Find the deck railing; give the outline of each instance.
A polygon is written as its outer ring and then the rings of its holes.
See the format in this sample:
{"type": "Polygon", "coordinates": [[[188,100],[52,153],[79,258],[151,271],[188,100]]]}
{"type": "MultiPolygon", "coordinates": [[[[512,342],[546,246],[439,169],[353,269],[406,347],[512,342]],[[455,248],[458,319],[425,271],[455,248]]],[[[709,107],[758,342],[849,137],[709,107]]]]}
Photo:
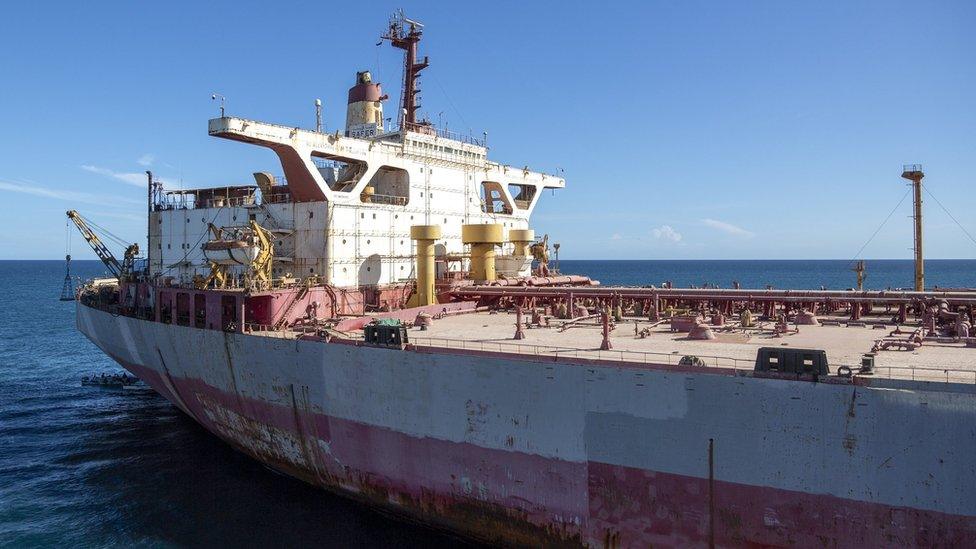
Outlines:
{"type": "Polygon", "coordinates": [[[481,147],[486,147],[486,142],[484,138],[480,139],[471,135],[455,132],[442,128],[438,128],[428,124],[424,124],[404,122],[401,128],[409,131],[426,135],[433,135],[440,138],[448,139],[481,147]]]}
{"type": "MultiPolygon", "coordinates": [[[[410,343],[415,346],[445,349],[454,349],[515,354],[556,359],[562,358],[585,359],[646,364],[679,365],[685,354],[678,352],[672,353],[645,351],[583,349],[501,341],[474,341],[429,337],[416,337],[411,334],[410,343]]],[[[969,370],[915,366],[880,366],[875,368],[871,377],[902,380],[976,384],[976,370],[969,370]]],[[[755,359],[740,359],[732,357],[716,356],[692,355],[703,361],[706,367],[726,368],[741,372],[754,372],[755,359]]],[[[831,364],[832,373],[836,374],[838,368],[846,366],[858,373],[859,366],[837,364],[831,364]]]]}

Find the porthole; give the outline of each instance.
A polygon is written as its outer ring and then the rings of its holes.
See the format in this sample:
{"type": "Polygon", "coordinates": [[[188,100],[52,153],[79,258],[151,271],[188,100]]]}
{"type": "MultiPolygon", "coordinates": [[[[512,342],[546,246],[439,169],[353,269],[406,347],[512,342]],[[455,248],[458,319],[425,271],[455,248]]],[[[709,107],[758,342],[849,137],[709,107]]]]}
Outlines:
{"type": "Polygon", "coordinates": [[[366,244],[370,244],[372,242],[368,239],[367,238],[366,244]]]}
{"type": "Polygon", "coordinates": [[[314,273],[314,269],[312,268],[310,268],[309,271],[310,273],[314,273]]]}
{"type": "Polygon", "coordinates": [[[346,244],[347,243],[346,239],[342,239],[342,244],[346,244]]]}
{"type": "Polygon", "coordinates": [[[361,219],[364,219],[365,217],[364,213],[361,213],[361,219]]]}

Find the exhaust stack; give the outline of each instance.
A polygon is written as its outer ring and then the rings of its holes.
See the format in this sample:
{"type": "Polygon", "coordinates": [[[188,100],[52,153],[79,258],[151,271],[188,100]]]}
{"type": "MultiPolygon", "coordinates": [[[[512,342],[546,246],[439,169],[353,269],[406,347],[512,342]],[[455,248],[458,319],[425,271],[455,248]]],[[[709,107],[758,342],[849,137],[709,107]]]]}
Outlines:
{"type": "Polygon", "coordinates": [[[384,133],[382,101],[388,98],[382,92],[380,84],[372,82],[371,72],[367,71],[357,72],[356,84],[348,90],[348,98],[345,136],[350,137],[362,138],[375,136],[384,133]]]}

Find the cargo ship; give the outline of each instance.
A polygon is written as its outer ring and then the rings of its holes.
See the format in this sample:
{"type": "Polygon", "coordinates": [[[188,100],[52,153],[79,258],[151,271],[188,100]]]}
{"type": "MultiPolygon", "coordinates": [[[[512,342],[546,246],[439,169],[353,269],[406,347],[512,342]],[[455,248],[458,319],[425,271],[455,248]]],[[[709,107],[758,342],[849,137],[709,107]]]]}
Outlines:
{"type": "MultiPolygon", "coordinates": [[[[79,213],[68,214],[113,274],[77,288],[77,326],[94,344],[217,437],[275,470],[402,517],[488,543],[589,547],[962,546],[976,539],[976,342],[971,335],[976,293],[925,289],[921,260],[914,290],[798,290],[604,286],[584,276],[561,274],[549,255],[556,247],[535,233],[529,220],[545,189],[564,189],[563,177],[489,160],[486,137],[462,136],[436,127],[418,115],[419,75],[430,62],[418,53],[424,26],[395,14],[382,39],[404,52],[403,82],[396,125],[382,116],[386,97],[368,70],[357,73],[348,94],[346,124],[342,130],[304,129],[222,114],[209,122],[209,135],[273,150],[283,173],[257,172],[253,185],[167,190],[147,172],[148,248],[142,261],[134,244],[118,260],[79,213]]],[[[913,165],[902,174],[918,185],[922,168],[913,165]]]]}

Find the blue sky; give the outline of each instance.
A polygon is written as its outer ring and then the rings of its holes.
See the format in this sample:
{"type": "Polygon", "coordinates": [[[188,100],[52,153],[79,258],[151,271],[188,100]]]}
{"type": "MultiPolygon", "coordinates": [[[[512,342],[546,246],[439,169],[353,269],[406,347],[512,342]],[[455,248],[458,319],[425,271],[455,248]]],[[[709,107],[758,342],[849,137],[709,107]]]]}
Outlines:
{"type": "MultiPolygon", "coordinates": [[[[976,236],[976,32],[976,2],[641,2],[589,3],[555,2],[422,3],[160,2],[107,2],[13,3],[4,7],[5,30],[0,35],[0,259],[56,258],[64,254],[64,209],[75,208],[121,236],[144,239],[144,169],[151,169],[172,185],[200,186],[250,182],[252,171],[281,171],[272,152],[206,136],[206,120],[218,114],[210,93],[224,93],[230,114],[293,125],[314,126],[314,98],[323,99],[328,129],[343,124],[345,94],[357,70],[370,68],[392,98],[398,97],[399,55],[388,46],[374,46],[392,11],[398,6],[427,25],[422,51],[432,59],[421,80],[423,112],[456,130],[489,131],[492,159],[565,175],[568,188],[542,198],[532,225],[562,243],[562,258],[852,258],[904,194],[901,164],[923,162],[930,191],[976,236]]],[[[976,258],[976,246],[930,197],[926,202],[926,249],[928,257],[976,258]]],[[[862,255],[869,258],[911,257],[910,203],[907,199],[862,255]]],[[[75,235],[72,252],[78,257],[93,257],[75,235]]]]}

